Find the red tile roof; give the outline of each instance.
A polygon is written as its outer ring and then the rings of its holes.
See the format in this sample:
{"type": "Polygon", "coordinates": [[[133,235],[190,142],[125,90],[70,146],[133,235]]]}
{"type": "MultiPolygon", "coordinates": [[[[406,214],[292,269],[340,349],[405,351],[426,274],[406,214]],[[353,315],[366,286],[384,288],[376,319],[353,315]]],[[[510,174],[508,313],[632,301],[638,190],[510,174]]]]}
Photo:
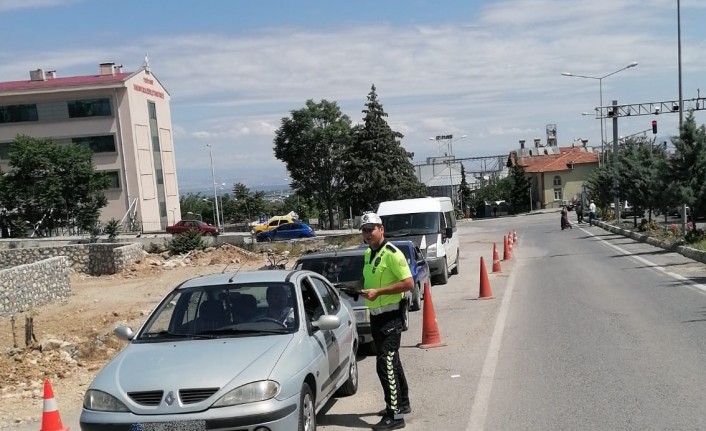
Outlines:
{"type": "Polygon", "coordinates": [[[35,90],[55,88],[74,87],[97,85],[116,84],[124,81],[134,73],[117,73],[114,75],[95,75],[53,78],[41,81],[34,81],[28,80],[22,81],[0,82],[0,92],[4,92],[22,90],[35,90]]]}
{"type": "Polygon", "coordinates": [[[588,152],[582,147],[559,147],[559,154],[555,154],[528,156],[517,157],[517,152],[513,151],[510,158],[513,163],[518,163],[524,168],[525,172],[530,173],[553,172],[569,170],[569,165],[588,164],[594,163],[598,164],[599,157],[598,153],[588,152]]]}

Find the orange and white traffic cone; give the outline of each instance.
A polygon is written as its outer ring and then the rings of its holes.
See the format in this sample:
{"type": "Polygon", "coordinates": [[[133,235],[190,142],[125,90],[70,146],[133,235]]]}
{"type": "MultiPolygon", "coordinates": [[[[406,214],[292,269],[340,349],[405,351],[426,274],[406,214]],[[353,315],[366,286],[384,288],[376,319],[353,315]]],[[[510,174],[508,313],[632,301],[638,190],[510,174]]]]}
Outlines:
{"type": "Polygon", "coordinates": [[[483,257],[481,255],[480,260],[480,280],[479,299],[492,299],[493,295],[483,257]]]}
{"type": "Polygon", "coordinates": [[[50,382],[47,378],[44,382],[43,407],[42,423],[40,431],[69,431],[69,428],[63,426],[62,423],[57,403],[54,397],[53,390],[50,382]]]}
{"type": "Polygon", "coordinates": [[[492,272],[499,272],[501,271],[501,267],[498,253],[496,248],[496,244],[494,242],[493,247],[493,259],[492,272]]]}
{"type": "Polygon", "coordinates": [[[507,236],[504,236],[503,239],[504,245],[503,256],[503,260],[505,260],[506,261],[511,259],[511,255],[510,250],[508,244],[508,240],[507,236]]]}
{"type": "Polygon", "coordinates": [[[516,230],[513,229],[513,243],[517,243],[518,242],[517,233],[516,235],[516,230]]]}
{"type": "Polygon", "coordinates": [[[446,344],[441,342],[440,334],[435,314],[429,283],[425,283],[424,286],[423,321],[422,342],[416,345],[420,348],[425,349],[445,346],[446,344]]]}

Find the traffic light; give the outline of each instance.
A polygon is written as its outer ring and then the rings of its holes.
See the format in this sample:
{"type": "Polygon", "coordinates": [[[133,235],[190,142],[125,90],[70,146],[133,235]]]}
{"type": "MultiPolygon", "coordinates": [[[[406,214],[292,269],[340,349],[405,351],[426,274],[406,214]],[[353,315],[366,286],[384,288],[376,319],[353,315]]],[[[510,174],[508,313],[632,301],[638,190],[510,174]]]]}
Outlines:
{"type": "Polygon", "coordinates": [[[652,122],[652,130],[653,134],[657,134],[657,122],[658,121],[654,120],[652,122]]]}

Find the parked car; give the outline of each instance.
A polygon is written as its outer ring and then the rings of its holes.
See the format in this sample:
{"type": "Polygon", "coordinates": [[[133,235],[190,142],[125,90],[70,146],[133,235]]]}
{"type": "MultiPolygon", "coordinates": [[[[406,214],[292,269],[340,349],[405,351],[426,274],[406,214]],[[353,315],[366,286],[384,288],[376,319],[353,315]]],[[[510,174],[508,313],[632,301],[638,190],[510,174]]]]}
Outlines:
{"type": "Polygon", "coordinates": [[[259,242],[269,242],[281,240],[286,240],[302,238],[308,238],[316,236],[314,231],[310,226],[305,223],[299,222],[295,222],[291,223],[286,223],[278,226],[274,229],[260,232],[257,234],[256,239],[259,242]]]}
{"type": "Polygon", "coordinates": [[[310,271],[292,270],[272,270],[218,274],[195,278],[182,283],[166,295],[136,333],[126,326],[116,327],[116,335],[128,341],[128,345],[101,369],[86,391],[80,418],[82,431],[110,429],[120,430],[175,429],[267,429],[273,431],[316,430],[316,413],[335,395],[354,395],[358,388],[357,333],[352,307],[323,276],[310,271]],[[267,316],[274,306],[284,311],[279,319],[267,316]]]}
{"type": "Polygon", "coordinates": [[[287,223],[291,223],[296,221],[293,217],[289,215],[283,216],[276,216],[272,217],[265,223],[260,224],[253,227],[250,234],[256,235],[260,232],[271,230],[283,224],[287,223]]]}
{"type": "MultiPolygon", "coordinates": [[[[349,293],[349,288],[356,287],[362,279],[365,251],[365,247],[353,247],[346,249],[306,254],[301,256],[294,265],[294,269],[304,269],[313,271],[323,275],[332,283],[341,290],[343,296],[349,300],[354,310],[360,345],[367,344],[373,342],[370,326],[370,314],[362,296],[349,293]]],[[[429,266],[420,264],[420,268],[417,272],[420,279],[415,279],[415,290],[407,293],[405,303],[404,327],[406,331],[409,326],[409,310],[415,311],[420,309],[414,306],[421,300],[420,292],[416,288],[417,282],[429,281],[429,266]]],[[[417,248],[418,257],[422,252],[417,248]]],[[[405,243],[410,241],[399,241],[405,243]]]]}
{"type": "Polygon", "coordinates": [[[205,235],[215,236],[219,234],[218,229],[214,226],[208,224],[201,221],[195,220],[182,220],[171,226],[166,226],[166,232],[172,234],[180,234],[185,233],[192,230],[197,230],[201,232],[205,235]]]}

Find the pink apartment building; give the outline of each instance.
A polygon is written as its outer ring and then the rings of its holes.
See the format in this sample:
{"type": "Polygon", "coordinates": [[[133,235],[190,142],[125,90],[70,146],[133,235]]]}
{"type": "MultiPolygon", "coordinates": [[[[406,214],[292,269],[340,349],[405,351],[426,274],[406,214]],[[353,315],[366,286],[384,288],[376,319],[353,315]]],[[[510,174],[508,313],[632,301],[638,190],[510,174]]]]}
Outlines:
{"type": "Polygon", "coordinates": [[[170,95],[146,65],[135,72],[123,72],[122,67],[113,63],[101,63],[96,75],[59,77],[56,71],[30,70],[30,79],[23,81],[0,82],[0,166],[4,171],[9,168],[7,160],[12,140],[20,133],[36,138],[50,138],[57,143],[76,143],[89,146],[93,151],[96,169],[107,172],[111,176],[112,186],[106,193],[108,204],[101,213],[101,223],[113,218],[127,224],[132,220],[138,220],[144,232],[164,231],[165,227],[180,219],[180,208],[170,108],[170,95]]]}

